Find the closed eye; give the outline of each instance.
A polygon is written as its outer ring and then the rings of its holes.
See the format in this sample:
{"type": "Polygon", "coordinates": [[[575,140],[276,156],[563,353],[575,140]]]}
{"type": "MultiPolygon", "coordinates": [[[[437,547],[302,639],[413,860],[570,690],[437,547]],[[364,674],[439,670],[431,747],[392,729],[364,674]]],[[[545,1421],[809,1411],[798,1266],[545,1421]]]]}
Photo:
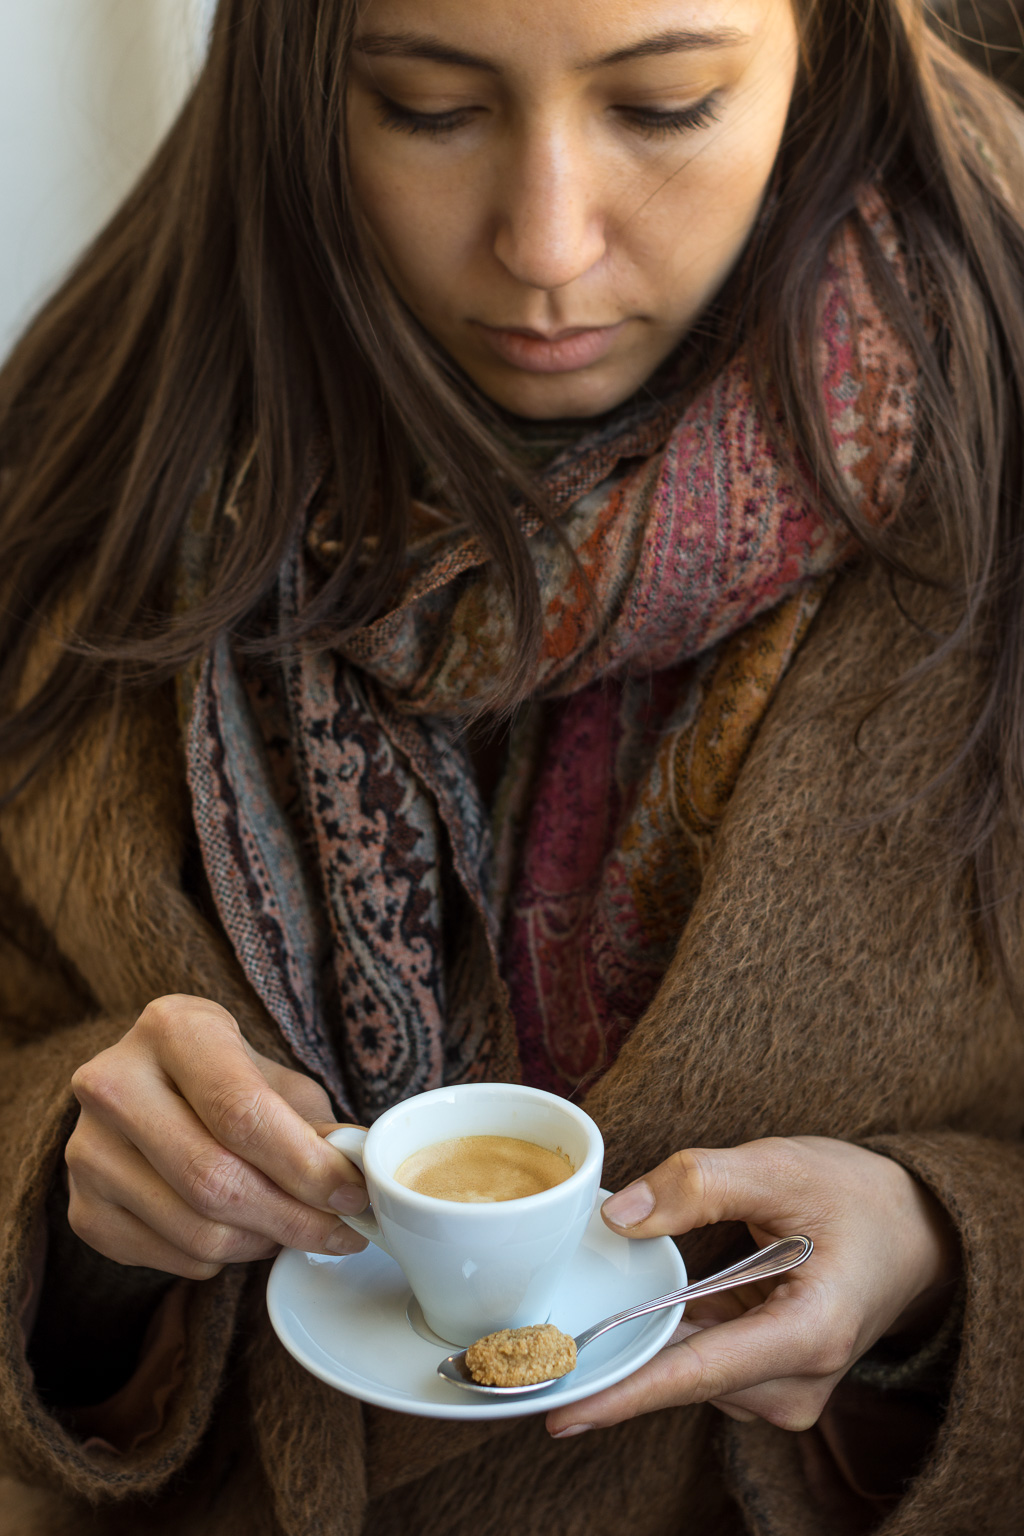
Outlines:
{"type": "Polygon", "coordinates": [[[633,128],[645,137],[653,138],[666,137],[670,135],[696,131],[717,120],[718,92],[713,92],[701,101],[690,107],[670,110],[620,106],[614,110],[633,128]]]}
{"type": "MultiPolygon", "coordinates": [[[[641,135],[652,139],[699,130],[717,120],[718,92],[713,92],[701,101],[689,107],[671,110],[621,106],[615,108],[616,113],[641,135]]],[[[378,120],[387,128],[412,135],[422,134],[440,138],[469,125],[479,115],[480,107],[459,108],[437,113],[418,112],[403,106],[377,91],[378,120]]]]}
{"type": "Polygon", "coordinates": [[[393,130],[410,134],[424,134],[435,137],[442,137],[472,122],[480,109],[474,108],[461,108],[438,113],[422,113],[407,108],[378,92],[377,97],[378,118],[382,125],[393,130]]]}

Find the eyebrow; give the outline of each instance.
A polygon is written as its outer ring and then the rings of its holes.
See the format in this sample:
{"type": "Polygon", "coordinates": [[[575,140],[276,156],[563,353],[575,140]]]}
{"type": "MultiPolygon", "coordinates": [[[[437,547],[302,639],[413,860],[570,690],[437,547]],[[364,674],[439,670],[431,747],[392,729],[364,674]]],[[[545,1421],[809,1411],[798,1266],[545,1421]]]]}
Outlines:
{"type": "MultiPolygon", "coordinates": [[[[409,32],[393,33],[368,33],[354,39],[354,48],[371,57],[414,58],[494,74],[500,73],[500,68],[494,62],[453,47],[429,35],[409,32]]],[[[638,41],[599,58],[589,60],[576,67],[581,73],[643,58],[734,46],[750,40],[747,35],[733,28],[715,28],[704,30],[669,30],[638,41]]]]}
{"type": "Polygon", "coordinates": [[[747,35],[734,28],[716,28],[704,30],[667,30],[580,66],[583,71],[618,64],[636,59],[709,49],[736,46],[750,40],[747,35]]]}

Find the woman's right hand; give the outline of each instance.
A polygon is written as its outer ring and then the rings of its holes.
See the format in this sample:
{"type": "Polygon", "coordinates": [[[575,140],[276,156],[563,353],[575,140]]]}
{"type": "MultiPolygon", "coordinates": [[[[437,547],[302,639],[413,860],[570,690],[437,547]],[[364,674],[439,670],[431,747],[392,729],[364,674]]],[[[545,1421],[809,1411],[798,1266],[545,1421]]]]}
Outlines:
{"type": "Polygon", "coordinates": [[[336,1124],[326,1092],[311,1078],[270,1061],[248,1046],[231,1014],[214,1002],[190,996],[166,996],[151,1003],[122,1040],[78,1069],[71,1083],[82,1110],[66,1151],[70,1191],[69,1220],[74,1231],[93,1248],[122,1264],[150,1267],[192,1279],[212,1278],[227,1263],[267,1258],[285,1246],[335,1255],[361,1251],[367,1243],[333,1213],[356,1214],[367,1207],[362,1174],[322,1136],[336,1124]]]}

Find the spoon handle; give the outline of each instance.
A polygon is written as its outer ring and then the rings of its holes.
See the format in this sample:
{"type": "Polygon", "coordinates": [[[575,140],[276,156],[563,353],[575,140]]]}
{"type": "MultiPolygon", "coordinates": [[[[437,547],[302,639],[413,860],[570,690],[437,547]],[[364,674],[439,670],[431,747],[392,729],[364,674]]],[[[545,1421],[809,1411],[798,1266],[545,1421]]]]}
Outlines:
{"type": "Polygon", "coordinates": [[[802,1264],[813,1251],[813,1242],[805,1236],[796,1236],[777,1241],[718,1273],[674,1292],[632,1307],[595,1325],[578,1335],[575,1340],[578,1350],[609,1330],[641,1316],[668,1308],[679,1303],[732,1288],[752,1281],[770,1278],[788,1271],[802,1264]]]}

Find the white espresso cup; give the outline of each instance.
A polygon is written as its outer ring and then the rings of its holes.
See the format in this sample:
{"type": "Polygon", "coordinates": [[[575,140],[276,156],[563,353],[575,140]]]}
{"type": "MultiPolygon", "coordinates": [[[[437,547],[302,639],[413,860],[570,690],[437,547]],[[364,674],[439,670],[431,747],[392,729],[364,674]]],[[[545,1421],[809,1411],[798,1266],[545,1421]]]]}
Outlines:
{"type": "Polygon", "coordinates": [[[454,1085],[429,1091],[390,1108],[367,1130],[352,1126],[333,1131],[326,1138],[364,1172],[372,1211],[343,1220],[393,1257],[404,1272],[429,1327],[443,1340],[465,1347],[494,1330],[547,1322],[559,1284],[581,1241],[596,1204],[604,1153],[602,1136],[595,1122],[575,1105],[544,1091],[508,1083],[454,1085]],[[411,1154],[445,1140],[483,1135],[517,1138],[566,1155],[575,1171],[561,1183],[527,1197],[497,1202],[467,1203],[436,1198],[397,1183],[395,1172],[411,1154]]]}

